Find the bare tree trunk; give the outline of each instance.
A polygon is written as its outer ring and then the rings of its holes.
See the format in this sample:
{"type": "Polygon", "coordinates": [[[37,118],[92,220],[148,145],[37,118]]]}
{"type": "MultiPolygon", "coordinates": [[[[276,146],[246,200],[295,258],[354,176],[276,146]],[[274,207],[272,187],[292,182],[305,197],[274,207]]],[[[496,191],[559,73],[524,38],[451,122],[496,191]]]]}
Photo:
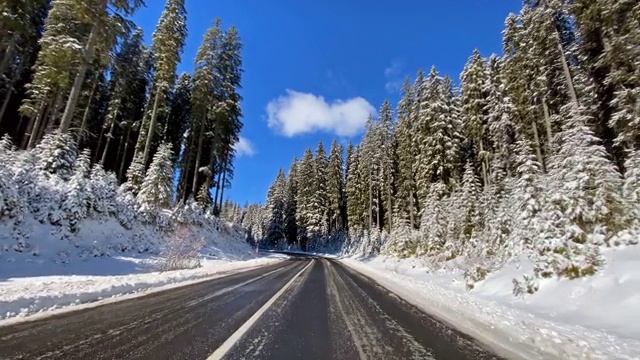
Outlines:
{"type": "Polygon", "coordinates": [[[489,180],[487,172],[487,167],[486,160],[484,154],[483,143],[482,139],[480,139],[479,144],[480,156],[482,156],[481,163],[483,180],[484,184],[484,188],[485,190],[489,188],[489,180]]]}
{"type": "Polygon", "coordinates": [[[106,135],[107,139],[103,152],[100,163],[103,167],[106,160],[106,158],[111,141],[113,139],[113,135],[115,128],[116,122],[114,119],[111,124],[109,133],[106,135]]]}
{"type": "Polygon", "coordinates": [[[218,174],[218,178],[216,182],[216,187],[214,203],[217,203],[218,201],[219,190],[221,185],[222,171],[218,174]]]}
{"type": "Polygon", "coordinates": [[[52,106],[47,110],[46,114],[43,119],[43,121],[39,128],[36,128],[34,133],[36,136],[35,138],[37,142],[42,138],[45,132],[49,127],[53,120],[55,123],[55,118],[62,101],[62,91],[58,90],[55,100],[52,106]]]}
{"type": "Polygon", "coordinates": [[[15,80],[12,80],[12,82],[9,87],[7,91],[6,95],[3,101],[2,106],[0,110],[0,123],[2,123],[7,108],[12,95],[14,92],[15,80]]]}
{"type": "Polygon", "coordinates": [[[411,189],[409,192],[409,198],[410,210],[409,212],[411,229],[414,230],[415,230],[415,224],[416,226],[414,211],[414,197],[413,192],[411,189]]]}
{"type": "Polygon", "coordinates": [[[387,215],[388,219],[388,230],[389,234],[391,234],[393,222],[392,221],[393,215],[392,206],[393,208],[391,189],[391,188],[390,184],[387,188],[387,197],[388,205],[387,203],[388,211],[387,215]]]}
{"type": "Polygon", "coordinates": [[[38,111],[35,117],[29,117],[29,122],[25,131],[24,136],[22,140],[21,147],[22,149],[26,149],[30,146],[28,144],[31,138],[31,134],[35,125],[39,122],[41,117],[42,117],[45,110],[45,106],[44,102],[41,102],[38,107],[38,111]]]}
{"type": "Polygon", "coordinates": [[[5,51],[2,61],[0,64],[0,78],[6,72],[9,67],[10,61],[14,54],[16,45],[16,36],[13,36],[5,51]]]}
{"type": "MultiPolygon", "coordinates": [[[[556,41],[558,50],[559,50],[566,83],[568,88],[569,94],[574,104],[579,105],[577,94],[575,90],[570,70],[562,44],[561,40],[560,35],[556,28],[554,26],[554,34],[556,41]]],[[[545,0],[543,5],[547,6],[547,1],[545,0]]],[[[555,23],[555,19],[552,18],[552,23],[556,24],[555,23]]]]}
{"type": "Polygon", "coordinates": [[[546,169],[544,159],[542,155],[540,141],[538,133],[537,126],[536,121],[532,122],[532,128],[534,136],[536,155],[544,171],[546,172],[546,169]]]}
{"type": "Polygon", "coordinates": [[[105,127],[103,126],[102,125],[96,148],[94,154],[93,163],[97,162],[101,147],[104,134],[105,127]]]}
{"type": "MultiPolygon", "coordinates": [[[[115,166],[117,167],[120,162],[124,145],[124,137],[121,135],[118,140],[118,148],[116,158],[115,166]]],[[[128,134],[128,129],[127,132],[128,134]]]]}
{"type": "MultiPolygon", "coordinates": [[[[95,47],[98,40],[99,27],[98,25],[94,25],[88,38],[84,51],[83,60],[76,75],[61,121],[59,129],[63,134],[69,130],[73,116],[86,75],[86,73],[94,57],[95,47]]],[[[106,1],[103,1],[103,8],[106,8],[106,1]]]]}
{"type": "Polygon", "coordinates": [[[98,82],[98,78],[97,75],[94,81],[87,105],[84,112],[82,122],[78,134],[77,140],[78,144],[85,139],[85,133],[87,125],[89,115],[90,111],[93,101],[98,82]]]}
{"type": "Polygon", "coordinates": [[[148,130],[147,131],[143,159],[146,169],[146,165],[149,159],[151,146],[153,138],[155,134],[155,129],[157,125],[158,110],[160,103],[161,92],[162,93],[161,89],[157,89],[156,91],[152,113],[152,115],[148,130]]]}
{"type": "Polygon", "coordinates": [[[129,147],[130,138],[131,132],[131,126],[132,128],[131,124],[127,129],[124,145],[124,152],[122,157],[121,160],[118,172],[118,176],[121,181],[124,179],[124,169],[127,158],[127,155],[129,147]]]}
{"type": "Polygon", "coordinates": [[[548,107],[546,101],[543,99],[542,103],[543,107],[543,111],[545,119],[545,123],[547,139],[549,151],[550,154],[551,150],[552,142],[553,138],[551,121],[548,107]]]}
{"type": "Polygon", "coordinates": [[[197,182],[199,173],[199,169],[204,138],[204,119],[203,119],[199,130],[198,139],[198,145],[195,165],[193,182],[192,185],[192,194],[197,194],[197,182]]]}
{"type": "Polygon", "coordinates": [[[221,207],[224,197],[224,193],[226,178],[226,170],[223,170],[223,175],[221,187],[220,205],[221,207]]]}
{"type": "Polygon", "coordinates": [[[26,146],[27,149],[32,149],[35,145],[37,141],[37,134],[45,117],[48,112],[47,107],[45,103],[41,103],[39,111],[35,121],[32,121],[28,132],[28,142],[26,146]]]}
{"type": "Polygon", "coordinates": [[[373,216],[372,212],[373,204],[373,192],[372,175],[372,171],[370,168],[369,181],[369,206],[368,210],[369,218],[369,232],[370,234],[373,228],[373,216]]]}

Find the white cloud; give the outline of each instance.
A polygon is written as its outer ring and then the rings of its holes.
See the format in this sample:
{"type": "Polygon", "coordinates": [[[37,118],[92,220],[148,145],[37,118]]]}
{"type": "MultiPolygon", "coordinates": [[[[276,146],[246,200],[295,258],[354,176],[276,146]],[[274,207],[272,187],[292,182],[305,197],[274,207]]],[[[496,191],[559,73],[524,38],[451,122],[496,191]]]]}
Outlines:
{"type": "Polygon", "coordinates": [[[323,97],[308,93],[302,93],[287,89],[286,94],[272,101],[267,105],[268,121],[269,127],[288,137],[318,131],[331,132],[338,136],[348,137],[356,135],[362,131],[369,115],[376,113],[375,108],[364,98],[358,97],[346,100],[338,100],[328,103],[323,97]]]}
{"type": "Polygon", "coordinates": [[[400,90],[403,84],[402,73],[403,69],[403,65],[401,61],[397,60],[392,60],[391,65],[384,70],[384,74],[386,81],[385,85],[385,89],[390,93],[395,93],[400,90]]]}
{"type": "Polygon", "coordinates": [[[239,140],[239,141],[235,143],[234,148],[235,149],[238,156],[238,157],[245,156],[253,156],[255,153],[255,149],[253,144],[247,139],[241,136],[240,135],[239,140]]]}

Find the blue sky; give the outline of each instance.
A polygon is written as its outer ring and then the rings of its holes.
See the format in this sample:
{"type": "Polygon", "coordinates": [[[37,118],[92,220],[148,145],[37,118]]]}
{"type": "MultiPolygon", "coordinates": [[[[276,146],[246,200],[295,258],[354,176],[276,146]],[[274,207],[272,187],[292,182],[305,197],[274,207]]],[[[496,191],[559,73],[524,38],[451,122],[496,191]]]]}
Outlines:
{"type": "MultiPolygon", "coordinates": [[[[241,153],[235,163],[235,179],[225,196],[237,202],[263,202],[268,188],[280,168],[288,169],[292,158],[301,156],[306,147],[315,148],[321,139],[328,148],[335,137],[344,143],[359,139],[367,113],[378,108],[386,98],[395,105],[398,100],[398,88],[405,76],[413,77],[419,68],[428,71],[432,65],[456,79],[473,50],[477,47],[484,56],[501,52],[501,34],[506,16],[520,9],[521,0],[408,0],[394,1],[372,0],[187,0],[189,37],[179,70],[190,72],[202,36],[215,17],[220,17],[225,28],[233,24],[238,28],[243,41],[243,123],[241,153]]],[[[148,40],[165,5],[163,0],[147,0],[147,7],[139,10],[133,20],[144,29],[148,40]]]]}

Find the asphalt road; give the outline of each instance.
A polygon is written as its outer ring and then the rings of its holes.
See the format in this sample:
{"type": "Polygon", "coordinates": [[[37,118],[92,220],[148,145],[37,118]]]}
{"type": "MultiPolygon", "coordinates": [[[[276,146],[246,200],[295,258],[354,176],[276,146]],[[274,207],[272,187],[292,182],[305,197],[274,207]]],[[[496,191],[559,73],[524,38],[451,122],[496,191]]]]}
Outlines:
{"type": "Polygon", "coordinates": [[[280,359],[385,359],[499,359],[469,337],[426,314],[394,295],[368,278],[334,261],[315,258],[297,258],[280,263],[141,297],[0,328],[0,359],[280,359]]]}

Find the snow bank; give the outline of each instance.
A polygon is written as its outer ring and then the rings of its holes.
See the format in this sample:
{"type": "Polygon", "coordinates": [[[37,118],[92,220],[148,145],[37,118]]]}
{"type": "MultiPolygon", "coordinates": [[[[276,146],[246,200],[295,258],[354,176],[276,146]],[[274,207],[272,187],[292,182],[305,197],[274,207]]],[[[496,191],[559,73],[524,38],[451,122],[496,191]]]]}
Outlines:
{"type": "MultiPolygon", "coordinates": [[[[152,272],[151,259],[120,257],[97,259],[71,263],[70,266],[64,267],[54,264],[40,263],[41,271],[53,274],[49,276],[21,277],[11,277],[0,280],[0,319],[7,319],[16,317],[23,318],[28,315],[110,298],[115,298],[127,294],[137,293],[139,295],[147,294],[149,289],[164,290],[170,284],[181,286],[195,282],[194,280],[204,281],[233,270],[241,270],[274,263],[282,260],[280,256],[272,256],[240,261],[228,259],[204,259],[202,268],[162,272],[152,272]],[[126,275],[113,275],[119,272],[131,272],[126,275]]],[[[5,274],[4,270],[11,267],[4,264],[0,268],[0,274],[5,274]]],[[[22,272],[13,265],[13,274],[22,272]]]]}
{"type": "Polygon", "coordinates": [[[342,259],[343,263],[375,279],[382,285],[410,302],[484,342],[509,358],[608,359],[640,359],[640,322],[632,319],[640,319],[640,248],[634,246],[625,248],[613,248],[604,253],[608,265],[594,276],[574,280],[562,279],[546,279],[541,281],[540,290],[533,295],[518,297],[511,296],[512,280],[529,271],[533,265],[525,259],[510,264],[491,274],[471,291],[467,291],[462,271],[448,269],[432,271],[428,261],[421,259],[400,259],[382,257],[342,259]]]}

